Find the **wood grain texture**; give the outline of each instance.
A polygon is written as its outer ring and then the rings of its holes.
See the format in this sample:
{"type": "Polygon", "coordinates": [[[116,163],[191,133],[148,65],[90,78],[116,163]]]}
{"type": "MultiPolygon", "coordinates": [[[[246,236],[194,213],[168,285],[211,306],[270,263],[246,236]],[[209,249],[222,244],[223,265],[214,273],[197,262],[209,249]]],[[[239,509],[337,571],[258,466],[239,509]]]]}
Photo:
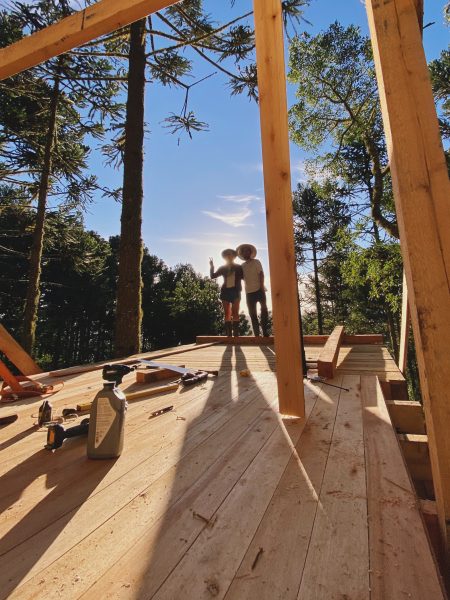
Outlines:
{"type": "Polygon", "coordinates": [[[0,352],[4,353],[8,358],[19,370],[22,374],[27,376],[42,373],[42,369],[38,366],[32,358],[9,333],[4,326],[0,324],[0,352]]]}
{"type": "Polygon", "coordinates": [[[317,365],[318,365],[318,372],[319,376],[332,379],[334,377],[335,373],[341,345],[343,343],[344,333],[344,326],[336,326],[319,354],[317,365]]]}
{"type": "Polygon", "coordinates": [[[366,454],[366,468],[369,529],[370,573],[371,600],[381,600],[403,598],[418,600],[429,598],[445,600],[445,596],[438,576],[418,508],[418,502],[399,449],[399,445],[391,423],[380,385],[374,376],[362,376],[361,381],[361,394],[366,454]],[[411,555],[408,549],[413,539],[414,551],[411,555]],[[408,553],[410,562],[405,563],[405,558],[408,553]]]}
{"type": "Polygon", "coordinates": [[[367,8],[391,172],[417,357],[426,419],[439,519],[448,554],[450,557],[450,438],[448,434],[450,419],[450,370],[448,366],[448,351],[450,344],[450,186],[427,64],[422,44],[416,4],[413,0],[393,0],[386,2],[367,0],[367,8]]]}
{"type": "Polygon", "coordinates": [[[425,419],[422,405],[418,402],[405,400],[388,400],[386,402],[392,422],[397,432],[401,433],[422,434],[426,434],[425,419]]]}
{"type": "MultiPolygon", "coordinates": [[[[284,418],[279,415],[273,346],[212,346],[178,355],[178,361],[185,364],[208,361],[221,373],[200,386],[130,403],[127,414],[124,451],[117,461],[88,461],[83,438],[69,440],[54,454],[44,450],[45,432],[31,426],[41,399],[34,399],[17,405],[18,421],[0,430],[0,598],[10,600],[123,598],[211,598],[272,600],[366,598],[370,568],[368,534],[381,537],[377,519],[363,518],[368,506],[363,458],[374,461],[371,486],[385,486],[384,477],[403,485],[390,471],[392,461],[405,466],[391,424],[378,414],[370,439],[383,447],[382,460],[372,446],[361,447],[361,423],[366,422],[358,394],[362,370],[350,376],[340,372],[332,382],[350,388],[349,392],[305,381],[306,419],[284,418]],[[149,420],[151,412],[172,404],[174,411],[149,420]],[[246,364],[251,376],[242,378],[237,371],[246,364]],[[396,446],[389,445],[392,435],[396,446]]],[[[402,541],[386,559],[398,565],[378,574],[383,589],[389,590],[392,583],[383,581],[394,572],[413,578],[425,568],[418,590],[423,598],[434,597],[436,576],[424,533],[417,529],[411,507],[402,507],[403,522],[389,521],[390,535],[402,541]]],[[[65,387],[52,400],[56,413],[80,400],[90,402],[101,385],[101,372],[93,371],[68,376],[65,387]]],[[[341,351],[363,365],[389,360],[387,350],[371,345],[359,345],[354,348],[342,347],[341,351]]],[[[134,372],[126,376],[121,387],[126,393],[153,388],[159,384],[136,384],[134,372]]],[[[306,354],[317,355],[321,347],[309,346],[306,354]]],[[[403,579],[394,589],[410,589],[403,579]]],[[[369,404],[376,402],[369,389],[369,404]]],[[[39,375],[38,380],[47,381],[49,376],[39,375]]]]}
{"type": "Polygon", "coordinates": [[[406,376],[407,361],[408,355],[409,335],[411,323],[410,312],[408,298],[408,291],[405,274],[403,271],[402,300],[400,335],[399,352],[398,365],[401,372],[406,376]]]}
{"type": "Polygon", "coordinates": [[[282,8],[279,0],[254,0],[255,35],[263,165],[272,302],[279,403],[280,412],[287,415],[304,416],[302,357],[298,302],[298,293],[293,224],[293,217],[285,68],[282,8]]]}
{"type": "Polygon", "coordinates": [[[4,79],[97,38],[130,24],[154,12],[176,3],[171,0],[108,0],[102,0],[80,11],[17,42],[0,50],[0,79],[4,79]]]}

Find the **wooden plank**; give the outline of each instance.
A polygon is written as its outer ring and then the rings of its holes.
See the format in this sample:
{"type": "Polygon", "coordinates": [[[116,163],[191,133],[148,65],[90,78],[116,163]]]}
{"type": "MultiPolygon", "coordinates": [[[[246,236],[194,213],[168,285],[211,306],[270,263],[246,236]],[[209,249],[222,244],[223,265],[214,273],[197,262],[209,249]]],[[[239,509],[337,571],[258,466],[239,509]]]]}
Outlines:
{"type": "Polygon", "coordinates": [[[450,343],[450,186],[427,64],[421,40],[421,31],[418,24],[416,7],[412,0],[394,0],[387,2],[368,0],[367,7],[384,124],[387,140],[394,195],[401,242],[424,406],[440,525],[448,554],[450,557],[450,439],[447,425],[450,421],[450,370],[448,366],[448,351],[450,343]]]}
{"type": "MultiPolygon", "coordinates": [[[[169,369],[161,368],[157,369],[137,370],[136,373],[136,383],[140,384],[147,383],[152,383],[168,379],[179,377],[180,375],[169,369]]],[[[180,365],[175,365],[185,369],[185,364],[180,365]]]]}
{"type": "MultiPolygon", "coordinates": [[[[240,345],[270,345],[274,343],[274,336],[269,336],[268,338],[251,336],[240,336],[236,338],[232,338],[225,336],[207,336],[201,335],[196,338],[196,344],[204,344],[214,342],[225,344],[240,345]]],[[[345,334],[344,332],[342,343],[353,346],[366,345],[378,345],[383,343],[383,334],[345,334]]],[[[305,346],[309,345],[318,346],[323,345],[328,341],[329,335],[303,335],[303,342],[305,346]]]]}
{"type": "Polygon", "coordinates": [[[236,345],[274,345],[274,340],[273,336],[266,337],[260,336],[239,336],[235,337],[225,336],[196,336],[196,344],[202,344],[214,342],[227,345],[227,344],[236,345]]]}
{"type": "Polygon", "coordinates": [[[408,299],[408,290],[406,280],[405,272],[403,272],[402,302],[401,318],[400,339],[399,352],[398,365],[401,372],[405,375],[406,373],[408,353],[409,337],[410,326],[411,324],[410,313],[408,299]]]}
{"type": "MultiPolygon", "coordinates": [[[[267,382],[260,381],[261,388],[253,386],[245,390],[229,379],[219,386],[208,386],[207,390],[190,390],[185,393],[171,396],[169,402],[175,405],[175,411],[149,423],[148,415],[162,405],[150,400],[140,404],[130,406],[126,424],[125,448],[121,458],[94,489],[89,499],[119,482],[126,481],[127,495],[137,487],[149,483],[149,477],[157,476],[177,463],[182,455],[190,451],[235,418],[245,423],[249,416],[246,407],[258,400],[256,408],[262,409],[261,395],[265,393],[267,382]],[[145,443],[141,443],[147,427],[145,443]],[[136,467],[138,471],[128,476],[136,467]],[[145,477],[140,471],[145,469],[145,477]]],[[[5,484],[0,491],[1,507],[9,507],[0,524],[0,550],[1,554],[27,539],[80,505],[80,497],[87,502],[82,492],[95,481],[96,470],[90,461],[86,463],[83,445],[67,445],[59,452],[51,454],[42,450],[45,439],[45,432],[28,439],[24,452],[15,452],[7,464],[2,463],[2,480],[5,484]],[[55,480],[64,482],[62,488],[54,495],[54,489],[46,486],[44,478],[34,476],[44,471],[55,480]],[[22,524],[15,528],[15,533],[6,539],[5,535],[17,522],[22,524]],[[79,479],[83,479],[84,488],[79,486],[79,479]],[[26,470],[17,465],[27,464],[26,470]]],[[[273,379],[269,389],[274,387],[273,379]]],[[[115,505],[121,502],[116,498],[115,505]]],[[[2,453],[8,455],[6,448],[2,453]]],[[[231,427],[227,434],[231,436],[231,427]]]]}
{"type": "Polygon", "coordinates": [[[177,0],[116,0],[102,0],[90,6],[7,47],[0,50],[0,79],[4,79],[106,34],[121,28],[168,6],[177,3],[177,0]]]}
{"type": "Polygon", "coordinates": [[[103,361],[99,363],[70,367],[48,372],[49,377],[65,377],[77,374],[86,373],[93,371],[100,370],[106,365],[111,364],[133,364],[137,362],[139,358],[153,360],[163,358],[170,356],[198,350],[218,344],[219,343],[215,341],[199,345],[194,344],[164,351],[165,350],[136,355],[131,357],[109,361],[103,361]]]}
{"type": "Polygon", "coordinates": [[[428,598],[435,600],[444,600],[445,598],[438,572],[432,556],[413,488],[404,463],[379,383],[375,376],[362,376],[361,381],[361,402],[362,400],[365,447],[368,508],[371,600],[381,600],[403,598],[414,600],[421,600],[428,598]],[[413,542],[414,552],[407,552],[413,542]]]}
{"type": "MultiPolygon", "coordinates": [[[[340,389],[324,386],[320,392],[315,406],[292,456],[280,481],[254,537],[226,595],[224,600],[272,600],[276,599],[296,600],[299,586],[307,556],[312,530],[317,513],[321,510],[320,495],[334,430],[340,393],[340,389]],[[254,565],[257,554],[260,553],[259,560],[254,565]]],[[[332,383],[342,386],[342,377],[338,376],[332,383]]]]}
{"type": "Polygon", "coordinates": [[[321,351],[318,358],[318,374],[322,377],[332,379],[335,374],[340,348],[343,341],[344,331],[344,326],[337,326],[330,335],[325,345],[321,351]]]}
{"type": "Polygon", "coordinates": [[[0,324],[0,352],[4,353],[7,357],[19,370],[22,374],[27,376],[42,373],[42,371],[32,358],[10,334],[2,324],[0,324]]]}
{"type": "Polygon", "coordinates": [[[282,7],[279,0],[254,0],[254,18],[262,149],[271,289],[275,342],[279,405],[281,414],[300,416],[305,415],[303,384],[301,338],[299,318],[299,303],[293,225],[293,217],[286,88],[282,7]]]}
{"type": "Polygon", "coordinates": [[[398,437],[408,469],[412,477],[413,481],[432,481],[432,476],[427,435],[419,434],[399,434],[398,437]]]}
{"type": "Polygon", "coordinates": [[[422,405],[419,402],[406,400],[387,400],[386,403],[394,426],[399,433],[424,434],[426,433],[425,418],[422,405]]]}
{"type": "MultiPolygon", "coordinates": [[[[173,596],[164,591],[163,598],[199,598],[208,597],[211,592],[207,589],[210,579],[206,574],[203,582],[198,571],[203,569],[210,573],[214,568],[211,563],[223,564],[225,573],[220,575],[218,598],[225,594],[227,586],[226,578],[232,562],[237,560],[244,550],[238,539],[244,534],[239,526],[235,527],[235,518],[227,520],[223,510],[230,494],[235,494],[242,486],[247,490],[259,485],[257,478],[249,479],[249,470],[242,472],[242,465],[247,464],[250,470],[255,462],[261,468],[260,458],[256,455],[253,464],[246,458],[247,448],[255,447],[263,427],[273,421],[274,413],[267,411],[266,416],[258,425],[254,424],[246,440],[242,439],[239,446],[231,447],[214,467],[215,474],[206,472],[185,497],[181,499],[172,509],[167,511],[163,522],[158,523],[158,527],[148,531],[144,537],[128,551],[121,561],[122,568],[119,576],[115,568],[111,568],[99,582],[86,595],[86,599],[93,593],[98,597],[108,596],[126,598],[153,598],[155,593],[166,580],[170,582],[172,578],[179,576],[172,573],[186,553],[192,551],[198,543],[197,538],[202,531],[213,537],[217,536],[219,522],[228,532],[220,553],[210,552],[208,558],[209,565],[198,563],[191,573],[197,574],[197,581],[189,584],[197,589],[193,595],[183,594],[173,596]],[[193,511],[212,519],[214,526],[209,528],[205,523],[192,517],[193,511]],[[237,465],[240,465],[240,476],[236,477],[237,465]],[[227,556],[226,560],[221,563],[221,556],[227,556]],[[150,558],[146,561],[141,559],[144,555],[150,558]]],[[[307,415],[313,407],[317,391],[310,386],[305,395],[307,415]]],[[[267,456],[268,464],[272,465],[272,456],[267,456]]],[[[242,504],[238,510],[246,510],[246,505],[242,504]]],[[[276,393],[274,385],[271,393],[276,393]]],[[[246,529],[249,524],[243,523],[246,529]]]]}
{"type": "MultiPolygon", "coordinates": [[[[212,596],[223,598],[239,566],[264,514],[305,426],[305,419],[290,420],[284,425],[280,417],[278,427],[216,512],[212,515],[208,513],[208,517],[217,516],[216,523],[212,529],[205,527],[198,537],[154,596],[154,600],[165,600],[169,598],[194,598],[198,600],[209,600],[212,596]],[[245,506],[245,519],[241,517],[245,506]]],[[[311,404],[308,408],[308,414],[311,409],[311,404]]],[[[143,597],[149,596],[146,592],[143,597]]]]}
{"type": "MultiPolygon", "coordinates": [[[[274,345],[274,336],[265,337],[261,336],[240,336],[236,337],[222,336],[197,336],[196,341],[197,344],[204,344],[214,342],[227,345],[241,345],[245,346],[258,345],[274,345]]],[[[305,335],[302,342],[306,345],[324,345],[328,339],[329,335],[305,335]]]]}
{"type": "Polygon", "coordinates": [[[382,344],[384,340],[382,334],[359,334],[355,335],[351,334],[344,334],[343,343],[346,344],[356,345],[363,344],[382,344]]]}
{"type": "MultiPolygon", "coordinates": [[[[154,422],[145,420],[145,428],[127,448],[127,440],[121,459],[108,467],[106,462],[78,460],[78,472],[84,469],[85,477],[67,469],[60,477],[58,486],[51,490],[49,498],[37,504],[34,510],[26,512],[13,534],[21,533],[25,540],[2,556],[2,570],[0,577],[2,593],[14,592],[8,597],[25,599],[33,597],[37,588],[40,595],[50,599],[60,597],[61,589],[70,581],[70,590],[65,588],[65,598],[77,598],[93,584],[104,570],[110,567],[139,542],[149,527],[158,535],[158,520],[164,517],[165,511],[191,488],[210,469],[214,469],[217,460],[233,445],[240,442],[243,446],[242,458],[236,450],[231,453],[239,460],[248,460],[245,448],[259,448],[276,425],[276,419],[267,420],[268,412],[274,414],[267,401],[273,402],[273,384],[265,389],[254,387],[245,394],[241,394],[244,404],[229,402],[219,420],[212,406],[207,422],[194,418],[179,424],[180,428],[174,447],[160,447],[157,453],[149,457],[147,444],[142,444],[142,435],[151,434],[154,422]],[[134,461],[135,469],[124,469],[123,460],[134,461]],[[24,525],[34,526],[34,534],[25,536],[24,525]],[[74,564],[82,577],[73,578],[74,564]],[[115,479],[117,468],[123,472],[122,477],[115,479]],[[45,515],[47,522],[43,524],[40,515],[45,515]],[[96,488],[96,482],[101,484],[101,491],[96,488]]],[[[161,435],[155,434],[149,442],[150,450],[160,446],[161,435]]],[[[10,546],[14,535],[3,537],[2,544],[10,546]]],[[[202,403],[208,408],[211,399],[208,394],[202,403]]],[[[141,553],[140,560],[133,562],[143,564],[141,553]]],[[[199,482],[198,488],[204,490],[199,482]]]]}
{"type": "Polygon", "coordinates": [[[345,376],[341,384],[351,391],[341,392],[331,446],[319,499],[320,507],[316,516],[303,575],[298,593],[298,600],[312,600],[334,598],[354,598],[360,600],[370,600],[367,510],[364,449],[362,420],[359,387],[360,387],[360,376],[345,376]]]}

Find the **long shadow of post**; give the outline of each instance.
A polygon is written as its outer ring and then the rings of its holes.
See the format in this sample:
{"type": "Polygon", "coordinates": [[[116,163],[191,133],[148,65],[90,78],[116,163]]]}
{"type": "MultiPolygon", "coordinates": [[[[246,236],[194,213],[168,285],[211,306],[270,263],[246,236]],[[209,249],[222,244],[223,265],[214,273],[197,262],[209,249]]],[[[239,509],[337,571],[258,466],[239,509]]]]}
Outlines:
{"type": "MultiPolygon", "coordinates": [[[[130,590],[130,595],[135,598],[151,598],[204,528],[208,526],[207,520],[214,516],[209,511],[197,516],[192,508],[199,505],[198,499],[204,496],[205,486],[200,483],[206,480],[214,482],[220,481],[227,459],[239,452],[239,445],[247,434],[251,433],[251,424],[255,416],[255,410],[252,417],[246,417],[245,409],[251,405],[263,410],[268,409],[268,404],[254,377],[240,377],[239,371],[248,368],[246,356],[239,346],[227,345],[224,350],[219,369],[220,375],[213,383],[201,414],[191,422],[185,434],[184,445],[210,414],[219,409],[223,414],[221,424],[212,426],[210,434],[212,439],[205,438],[200,444],[204,449],[196,448],[185,458],[182,450],[164,515],[152,527],[154,534],[147,534],[147,540],[139,549],[132,549],[131,556],[137,551],[143,563],[145,559],[145,552],[148,552],[147,563],[143,565],[130,590]],[[204,466],[195,473],[197,457],[204,460],[204,466]],[[228,432],[235,437],[231,441],[227,436],[228,432]],[[230,428],[229,423],[234,417],[234,425],[230,428]],[[234,452],[229,452],[230,445],[234,445],[234,452]],[[233,385],[233,378],[237,378],[237,385],[233,385]],[[180,546],[180,540],[184,541],[185,547],[180,546]],[[186,514],[192,514],[187,522],[186,514]],[[213,435],[216,443],[211,445],[213,435]]],[[[105,584],[107,589],[114,579],[111,572],[106,574],[105,584]]],[[[230,491],[234,484],[230,483],[230,491]]]]}

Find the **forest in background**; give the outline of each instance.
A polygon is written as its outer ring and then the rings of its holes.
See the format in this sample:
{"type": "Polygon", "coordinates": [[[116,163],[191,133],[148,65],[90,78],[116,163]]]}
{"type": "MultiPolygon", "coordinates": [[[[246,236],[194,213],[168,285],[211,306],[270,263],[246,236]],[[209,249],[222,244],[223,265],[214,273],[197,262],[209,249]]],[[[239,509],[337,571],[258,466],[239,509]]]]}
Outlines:
{"type": "MultiPolygon", "coordinates": [[[[165,126],[177,135],[191,136],[208,128],[189,107],[189,89],[198,82],[188,51],[214,65],[229,82],[230,94],[244,94],[257,101],[253,30],[247,13],[220,24],[204,11],[202,0],[187,0],[132,25],[0,83],[0,265],[0,318],[45,367],[56,367],[191,342],[197,333],[221,333],[221,312],[216,284],[196,273],[188,264],[170,268],[144,248],[141,236],[143,145],[145,127],[144,100],[148,82],[181,88],[186,94],[182,112],[168,115],[165,126]],[[94,189],[122,204],[121,235],[107,240],[83,226],[83,213],[94,189]],[[92,142],[101,143],[105,160],[123,170],[122,188],[108,189],[86,168],[92,142]]],[[[307,182],[293,190],[297,255],[301,285],[304,333],[327,333],[342,322],[349,332],[383,332],[394,356],[398,353],[402,274],[402,260],[370,43],[357,27],[334,24],[315,36],[300,31],[307,0],[288,0],[282,3],[289,37],[289,80],[298,93],[289,115],[292,140],[314,157],[306,163],[307,182]]],[[[31,3],[12,2],[0,15],[0,44],[4,46],[69,14],[73,9],[67,0],[43,0],[31,3]]],[[[445,141],[450,137],[450,61],[448,48],[429,66],[445,141]]],[[[417,396],[417,371],[412,338],[407,373],[417,396]]],[[[242,317],[243,334],[248,332],[248,322],[242,317]]]]}

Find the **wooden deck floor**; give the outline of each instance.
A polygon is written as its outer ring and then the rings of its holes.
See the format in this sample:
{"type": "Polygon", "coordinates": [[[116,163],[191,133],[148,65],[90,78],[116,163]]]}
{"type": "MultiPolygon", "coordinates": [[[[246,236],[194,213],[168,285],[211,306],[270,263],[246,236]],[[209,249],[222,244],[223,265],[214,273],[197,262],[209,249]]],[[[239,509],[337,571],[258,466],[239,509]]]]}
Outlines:
{"type": "MultiPolygon", "coordinates": [[[[416,500],[375,374],[394,380],[402,378],[386,350],[381,347],[342,348],[336,383],[350,391],[306,383],[307,419],[281,418],[276,411],[277,399],[273,347],[212,346],[171,357],[173,363],[221,369],[220,376],[199,387],[131,403],[127,416],[125,449],[117,461],[88,461],[83,438],[70,440],[54,454],[44,450],[45,432],[34,429],[32,420],[40,401],[28,401],[15,406],[20,420],[0,430],[0,598],[120,598],[174,600],[226,599],[309,600],[436,600],[444,598],[416,500]],[[149,412],[174,403],[175,411],[149,421],[149,412]],[[252,372],[249,378],[240,377],[237,371],[246,368],[252,372]]],[[[64,389],[51,398],[57,410],[92,398],[100,385],[100,371],[66,376],[64,389]]],[[[134,389],[132,374],[121,386],[127,391],[134,389]]],[[[319,349],[308,348],[309,359],[319,349]]],[[[12,410],[0,407],[0,415],[12,410]]]]}

